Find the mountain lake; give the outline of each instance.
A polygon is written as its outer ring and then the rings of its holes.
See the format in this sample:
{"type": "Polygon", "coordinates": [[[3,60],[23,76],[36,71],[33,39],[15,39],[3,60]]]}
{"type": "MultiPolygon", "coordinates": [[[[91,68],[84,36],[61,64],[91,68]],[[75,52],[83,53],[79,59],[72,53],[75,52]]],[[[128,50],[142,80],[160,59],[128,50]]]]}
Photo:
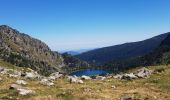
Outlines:
{"type": "Polygon", "coordinates": [[[89,69],[85,69],[87,70],[82,70],[74,72],[70,74],[70,75],[74,76],[72,75],[81,76],[83,75],[90,76],[103,74],[112,73],[109,71],[103,70],[89,69]]]}

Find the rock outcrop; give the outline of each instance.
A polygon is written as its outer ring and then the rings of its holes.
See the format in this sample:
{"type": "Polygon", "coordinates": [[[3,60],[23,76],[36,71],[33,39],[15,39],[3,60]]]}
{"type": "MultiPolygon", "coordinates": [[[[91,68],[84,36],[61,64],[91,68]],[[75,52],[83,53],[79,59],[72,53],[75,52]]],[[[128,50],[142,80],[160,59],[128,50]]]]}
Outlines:
{"type": "Polygon", "coordinates": [[[146,68],[142,68],[133,73],[127,74],[128,73],[122,74],[118,74],[113,77],[116,79],[127,80],[131,80],[139,78],[148,78],[153,72],[153,71],[146,68]]]}
{"type": "Polygon", "coordinates": [[[44,74],[42,75],[47,75],[51,73],[56,71],[60,71],[61,69],[64,65],[62,56],[58,53],[56,51],[55,53],[51,51],[49,47],[46,44],[39,40],[31,37],[12,28],[8,26],[4,25],[0,26],[0,58],[15,65],[22,67],[27,67],[37,71],[39,73],[44,74]]]}

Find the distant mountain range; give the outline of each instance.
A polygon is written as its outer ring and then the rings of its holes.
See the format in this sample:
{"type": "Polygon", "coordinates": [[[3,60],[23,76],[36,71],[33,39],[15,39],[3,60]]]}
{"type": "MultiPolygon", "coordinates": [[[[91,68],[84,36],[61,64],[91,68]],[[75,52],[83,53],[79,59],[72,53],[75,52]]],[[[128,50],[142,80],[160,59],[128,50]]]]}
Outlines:
{"type": "MultiPolygon", "coordinates": [[[[66,51],[62,54],[66,53],[69,54],[73,56],[81,54],[88,51],[92,50],[94,49],[78,49],[80,50],[67,51],[66,51]]],[[[61,51],[61,53],[62,53],[62,52],[61,51]]]]}
{"type": "MultiPolygon", "coordinates": [[[[37,39],[33,38],[10,27],[5,25],[1,25],[0,28],[0,60],[3,60],[17,66],[30,68],[37,71],[39,73],[45,75],[49,75],[49,74],[57,71],[67,73],[69,73],[73,71],[82,70],[80,69],[103,68],[109,70],[119,69],[119,71],[128,68],[136,67],[141,66],[146,66],[160,64],[169,64],[170,62],[170,32],[168,33],[162,34],[146,40],[137,42],[127,43],[119,45],[107,47],[91,50],[75,56],[73,56],[68,53],[61,54],[57,52],[53,52],[45,43],[37,39]]],[[[82,52],[87,50],[81,50],[81,52],[82,52]]],[[[69,52],[72,53],[74,52],[69,52]]]]}
{"type": "Polygon", "coordinates": [[[162,34],[149,39],[147,39],[143,41],[128,43],[107,47],[97,49],[82,53],[82,54],[77,55],[75,56],[90,63],[95,64],[104,64],[111,61],[120,60],[128,59],[129,58],[142,56],[150,52],[160,45],[161,42],[167,37],[169,33],[164,33],[166,34],[162,34]]]}

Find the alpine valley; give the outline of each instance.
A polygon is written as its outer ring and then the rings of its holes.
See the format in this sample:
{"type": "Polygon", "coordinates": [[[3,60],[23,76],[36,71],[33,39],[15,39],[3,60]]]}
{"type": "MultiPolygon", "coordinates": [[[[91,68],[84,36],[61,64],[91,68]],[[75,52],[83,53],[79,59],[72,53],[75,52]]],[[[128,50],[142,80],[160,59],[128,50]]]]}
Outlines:
{"type": "Polygon", "coordinates": [[[0,100],[170,100],[170,77],[170,33],[168,32],[142,41],[122,44],[113,46],[96,49],[81,53],[77,55],[73,55],[66,53],[61,54],[56,51],[52,51],[45,43],[28,35],[6,25],[1,25],[0,28],[0,84],[1,82],[0,91],[0,100]],[[93,72],[93,70],[101,72],[110,72],[108,73],[92,75],[83,75],[79,76],[73,75],[73,72],[84,71],[93,72]]]}

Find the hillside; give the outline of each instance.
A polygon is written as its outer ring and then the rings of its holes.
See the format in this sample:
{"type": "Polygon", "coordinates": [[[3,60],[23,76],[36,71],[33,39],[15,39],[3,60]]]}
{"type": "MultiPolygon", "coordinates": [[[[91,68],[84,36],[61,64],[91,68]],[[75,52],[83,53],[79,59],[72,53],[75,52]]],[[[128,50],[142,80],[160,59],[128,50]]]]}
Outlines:
{"type": "Polygon", "coordinates": [[[127,43],[119,45],[113,46],[97,49],[90,51],[86,52],[76,56],[77,57],[90,63],[101,64],[103,64],[110,61],[115,60],[121,60],[133,57],[136,57],[144,55],[150,52],[158,46],[159,46],[163,39],[164,40],[166,38],[169,33],[164,33],[166,34],[162,34],[146,40],[137,42],[127,43]]]}
{"type": "MultiPolygon", "coordinates": [[[[80,84],[74,83],[70,83],[66,76],[63,76],[51,82],[55,83],[51,86],[46,85],[41,83],[40,79],[35,78],[31,79],[23,76],[11,77],[13,71],[16,73],[27,69],[19,68],[17,67],[2,61],[0,61],[0,66],[4,66],[0,68],[12,68],[13,70],[11,70],[9,75],[2,70],[0,70],[0,80],[1,84],[0,89],[0,99],[3,100],[94,100],[98,99],[103,100],[126,100],[126,99],[122,99],[120,98],[130,97],[134,99],[127,99],[129,100],[169,100],[170,98],[170,67],[169,65],[165,66],[150,66],[149,69],[155,71],[150,77],[146,78],[142,78],[131,80],[122,80],[116,79],[112,77],[109,77],[104,80],[97,80],[93,79],[87,80],[83,80],[84,83],[80,84]],[[32,90],[30,91],[34,93],[30,93],[26,95],[22,95],[17,91],[19,90],[12,89],[10,88],[12,84],[18,84],[21,88],[32,90]],[[18,83],[18,80],[23,81],[22,83],[18,83]],[[26,84],[22,84],[25,82],[26,82],[26,84]]],[[[140,68],[137,68],[132,70],[128,70],[127,73],[130,73],[138,70],[140,68]]]]}
{"type": "Polygon", "coordinates": [[[103,67],[107,69],[110,68],[108,69],[113,69],[113,71],[116,67],[116,69],[118,68],[121,72],[121,70],[128,69],[133,67],[144,66],[159,65],[165,65],[170,64],[170,34],[160,43],[161,44],[154,49],[154,50],[147,54],[139,57],[134,57],[122,60],[117,61],[115,60],[109,62],[104,64],[103,66],[102,64],[103,67]]]}
{"type": "Polygon", "coordinates": [[[67,53],[63,53],[65,54],[62,54],[63,60],[64,58],[65,67],[62,69],[65,69],[65,72],[70,73],[73,71],[84,69],[93,67],[91,66],[86,62],[79,59],[67,53]]]}
{"type": "Polygon", "coordinates": [[[59,71],[64,65],[62,56],[58,53],[56,53],[52,52],[48,46],[40,40],[36,39],[33,38],[10,27],[5,25],[1,25],[3,26],[0,26],[0,59],[2,59],[15,65],[22,67],[28,67],[39,72],[40,73],[45,75],[51,73],[55,71],[59,71]]]}

